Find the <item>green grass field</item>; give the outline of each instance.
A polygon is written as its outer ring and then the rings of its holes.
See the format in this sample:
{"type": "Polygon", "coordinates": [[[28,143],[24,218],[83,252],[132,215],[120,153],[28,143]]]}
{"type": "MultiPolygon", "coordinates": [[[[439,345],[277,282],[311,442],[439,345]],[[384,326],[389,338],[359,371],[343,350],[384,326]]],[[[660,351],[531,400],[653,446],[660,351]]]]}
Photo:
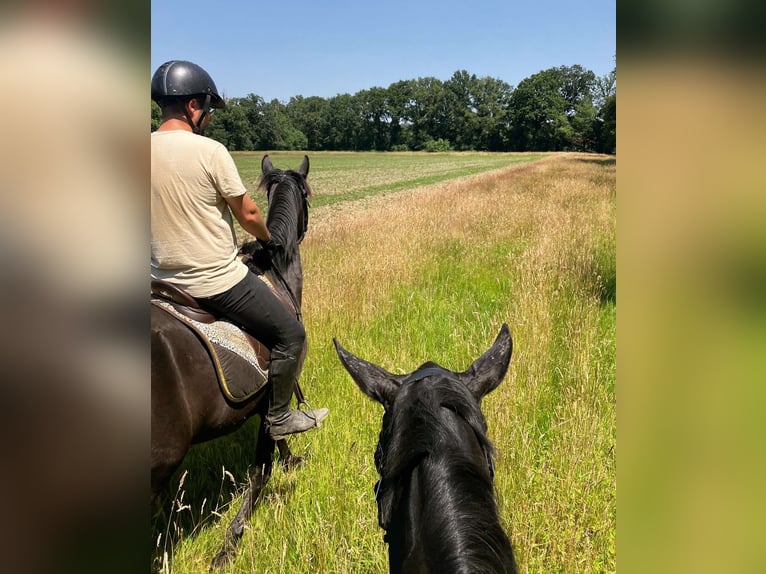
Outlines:
{"type": "MultiPolygon", "coordinates": [[[[434,183],[542,158],[546,154],[446,153],[408,152],[391,153],[322,152],[310,155],[311,163],[309,182],[317,190],[312,205],[316,207],[374,196],[417,186],[434,183]]],[[[250,189],[256,188],[260,176],[260,161],[265,152],[234,152],[234,158],[243,180],[250,189]]],[[[301,162],[304,152],[268,152],[274,165],[283,169],[296,169],[301,162]]]]}
{"type": "MultiPolygon", "coordinates": [[[[396,373],[409,372],[428,359],[461,371],[490,346],[502,323],[510,325],[515,349],[506,380],[482,402],[490,437],[496,448],[496,492],[504,525],[512,540],[521,572],[616,572],[616,163],[614,157],[579,154],[374,154],[311,153],[310,181],[315,195],[308,234],[301,248],[304,267],[304,317],[310,345],[301,383],[310,403],[332,409],[322,429],[292,438],[291,449],[309,461],[303,469],[287,475],[277,468],[258,505],[229,572],[304,573],[386,573],[389,567],[372,490],[377,477],[373,459],[383,408],[361,394],[339,362],[331,342],[334,336],[349,350],[396,373]]],[[[252,420],[235,435],[194,447],[173,485],[163,516],[152,523],[154,566],[175,573],[205,573],[239,504],[256,430],[252,420]]],[[[255,190],[262,154],[235,154],[244,181],[261,207],[266,199],[255,190]]],[[[297,168],[302,153],[270,153],[276,167],[297,168]]]]}

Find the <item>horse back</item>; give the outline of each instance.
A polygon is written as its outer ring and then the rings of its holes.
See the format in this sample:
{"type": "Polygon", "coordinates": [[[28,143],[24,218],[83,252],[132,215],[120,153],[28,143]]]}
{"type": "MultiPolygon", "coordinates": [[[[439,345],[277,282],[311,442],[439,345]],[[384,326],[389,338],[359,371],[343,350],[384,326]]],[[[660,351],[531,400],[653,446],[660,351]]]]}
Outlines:
{"type": "Polygon", "coordinates": [[[151,472],[152,492],[156,495],[182,461],[192,442],[194,431],[194,419],[190,407],[184,399],[188,392],[184,385],[189,378],[188,363],[183,360],[184,350],[188,356],[195,356],[194,345],[195,341],[165,312],[151,305],[151,460],[151,472]]]}
{"type": "Polygon", "coordinates": [[[261,395],[242,405],[232,405],[224,397],[219,387],[215,370],[207,350],[191,329],[162,309],[151,304],[151,383],[152,388],[151,405],[151,459],[153,491],[161,487],[180,464],[192,444],[213,439],[228,433],[240,426],[248,416],[257,409],[261,395]]]}

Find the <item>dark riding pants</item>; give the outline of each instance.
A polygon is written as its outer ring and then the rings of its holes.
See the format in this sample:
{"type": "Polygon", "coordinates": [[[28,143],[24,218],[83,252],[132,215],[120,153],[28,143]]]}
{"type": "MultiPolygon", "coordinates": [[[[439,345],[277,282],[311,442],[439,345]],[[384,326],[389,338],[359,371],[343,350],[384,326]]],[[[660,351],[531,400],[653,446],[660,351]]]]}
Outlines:
{"type": "Polygon", "coordinates": [[[269,418],[274,417],[285,412],[289,406],[298,372],[306,338],[304,327],[273,293],[268,286],[253,273],[248,272],[245,278],[228,291],[209,297],[196,298],[201,306],[227,319],[252,335],[269,348],[271,355],[269,370],[269,377],[272,387],[272,394],[269,409],[269,418]]]}

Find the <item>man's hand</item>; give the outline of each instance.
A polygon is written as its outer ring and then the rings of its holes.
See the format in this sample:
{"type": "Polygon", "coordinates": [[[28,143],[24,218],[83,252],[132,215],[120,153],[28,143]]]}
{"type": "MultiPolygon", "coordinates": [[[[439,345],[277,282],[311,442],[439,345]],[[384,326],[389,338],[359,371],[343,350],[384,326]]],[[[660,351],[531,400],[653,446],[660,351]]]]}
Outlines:
{"type": "Polygon", "coordinates": [[[277,250],[277,245],[270,239],[267,240],[257,239],[258,244],[261,246],[263,250],[267,252],[269,256],[273,256],[277,250]]]}

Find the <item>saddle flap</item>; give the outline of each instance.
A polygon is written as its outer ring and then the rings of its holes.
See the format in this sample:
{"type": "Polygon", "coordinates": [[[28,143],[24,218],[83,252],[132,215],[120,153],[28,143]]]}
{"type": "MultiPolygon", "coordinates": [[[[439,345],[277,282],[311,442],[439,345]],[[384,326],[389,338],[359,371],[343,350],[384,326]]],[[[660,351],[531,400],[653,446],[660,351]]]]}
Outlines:
{"type": "Polygon", "coordinates": [[[226,397],[233,402],[239,402],[247,400],[267,383],[270,355],[268,348],[253,337],[235,325],[226,321],[200,322],[187,312],[194,310],[156,296],[151,300],[152,305],[160,308],[187,326],[198,338],[208,352],[214,366],[221,389],[226,397]]]}

